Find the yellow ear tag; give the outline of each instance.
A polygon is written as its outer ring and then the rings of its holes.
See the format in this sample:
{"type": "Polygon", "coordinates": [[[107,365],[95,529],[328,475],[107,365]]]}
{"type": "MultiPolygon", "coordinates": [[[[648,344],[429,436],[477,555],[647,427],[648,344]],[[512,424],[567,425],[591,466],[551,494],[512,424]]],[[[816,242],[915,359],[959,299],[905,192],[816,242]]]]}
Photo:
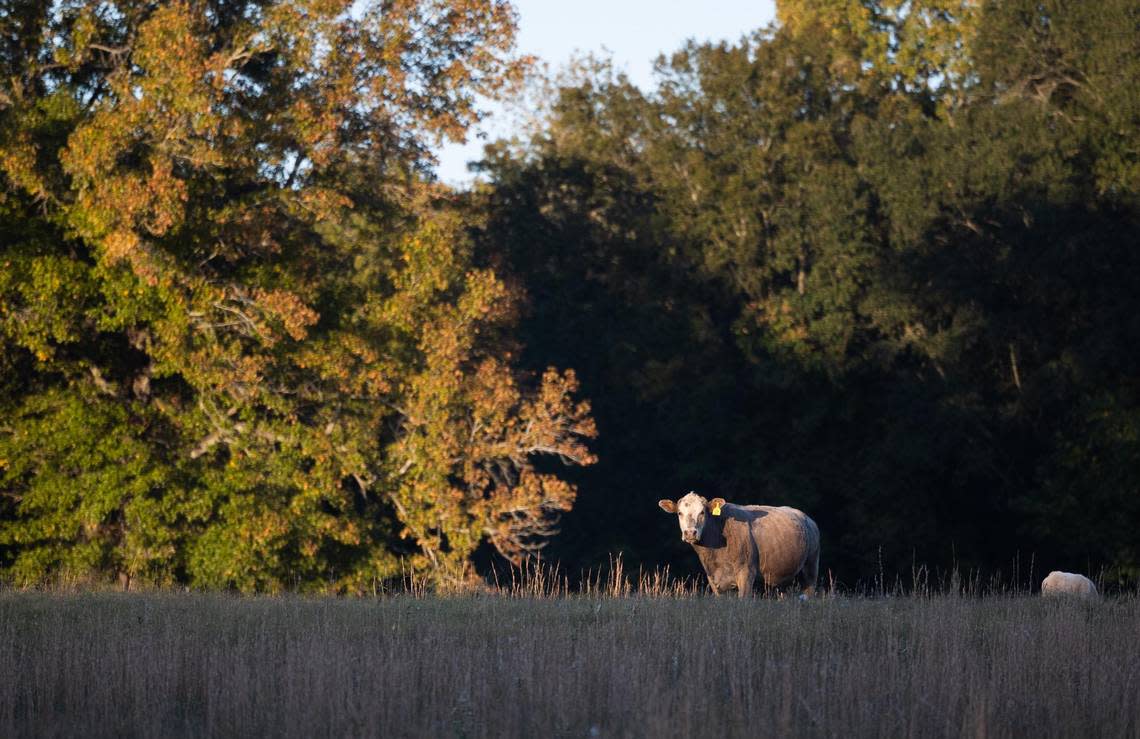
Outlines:
{"type": "Polygon", "coordinates": [[[720,516],[721,514],[721,507],[722,506],[718,505],[712,510],[712,515],[716,516],[720,516]]]}

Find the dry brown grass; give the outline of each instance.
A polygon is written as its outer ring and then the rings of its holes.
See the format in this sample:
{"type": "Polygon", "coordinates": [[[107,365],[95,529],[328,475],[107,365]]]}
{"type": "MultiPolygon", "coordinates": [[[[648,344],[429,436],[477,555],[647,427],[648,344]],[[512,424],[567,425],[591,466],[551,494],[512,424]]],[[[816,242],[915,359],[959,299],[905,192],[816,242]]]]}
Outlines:
{"type": "Polygon", "coordinates": [[[1088,604],[1026,597],[826,598],[811,601],[642,595],[538,597],[534,582],[516,582],[515,594],[449,598],[400,596],[366,599],[245,598],[198,594],[0,593],[0,736],[615,736],[1139,736],[1140,732],[1140,602],[1134,597],[1088,604]]]}

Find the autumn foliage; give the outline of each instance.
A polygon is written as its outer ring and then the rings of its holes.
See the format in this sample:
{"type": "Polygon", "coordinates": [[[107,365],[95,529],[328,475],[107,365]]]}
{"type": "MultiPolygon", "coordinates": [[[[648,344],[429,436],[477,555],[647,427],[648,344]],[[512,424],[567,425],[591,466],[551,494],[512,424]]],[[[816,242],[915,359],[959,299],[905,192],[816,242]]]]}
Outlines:
{"type": "Polygon", "coordinates": [[[539,549],[575,496],[574,486],[534,467],[536,456],[589,465],[594,428],[571,371],[529,376],[516,371],[510,331],[519,298],[494,272],[475,263],[464,224],[420,173],[432,141],[459,138],[478,115],[473,100],[514,83],[525,62],[511,55],[515,18],[502,0],[400,0],[371,3],[300,0],[275,2],[5,2],[0,13],[0,216],[6,225],[0,238],[0,409],[0,564],[21,584],[57,576],[275,591],[286,587],[360,591],[410,568],[428,572],[441,583],[461,584],[470,577],[469,555],[485,539],[513,560],[539,549]]]}

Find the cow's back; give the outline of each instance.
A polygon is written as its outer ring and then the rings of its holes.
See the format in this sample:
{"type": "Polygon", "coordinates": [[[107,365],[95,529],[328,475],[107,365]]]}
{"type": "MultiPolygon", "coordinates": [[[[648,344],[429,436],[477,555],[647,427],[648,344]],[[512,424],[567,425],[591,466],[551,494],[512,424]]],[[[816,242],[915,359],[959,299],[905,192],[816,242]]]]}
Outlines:
{"type": "Polygon", "coordinates": [[[1095,597],[1097,593],[1096,587],[1092,581],[1083,575],[1059,571],[1053,571],[1042,581],[1041,590],[1042,596],[1059,595],[1069,595],[1087,598],[1095,597]]]}
{"type": "Polygon", "coordinates": [[[768,586],[777,586],[787,583],[809,563],[818,560],[820,541],[819,531],[814,521],[800,510],[785,506],[748,505],[744,506],[729,504],[730,513],[735,518],[745,518],[749,520],[752,533],[759,551],[759,566],[761,575],[768,586]]]}

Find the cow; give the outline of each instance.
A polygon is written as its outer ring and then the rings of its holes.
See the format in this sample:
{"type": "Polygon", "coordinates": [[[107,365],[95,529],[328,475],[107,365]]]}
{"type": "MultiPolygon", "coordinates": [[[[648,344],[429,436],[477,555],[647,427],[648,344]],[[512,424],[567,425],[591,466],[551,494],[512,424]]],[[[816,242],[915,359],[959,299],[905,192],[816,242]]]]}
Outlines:
{"type": "Polygon", "coordinates": [[[1059,571],[1053,571],[1041,582],[1041,596],[1075,596],[1083,598],[1096,598],[1097,590],[1093,582],[1083,575],[1059,571]]]}
{"type": "Polygon", "coordinates": [[[732,504],[719,497],[709,500],[691,491],[676,502],[667,499],[659,500],[659,508],[678,515],[682,540],[693,546],[706,573],[710,587],[717,596],[735,588],[741,597],[749,597],[759,574],[766,589],[778,588],[790,582],[797,574],[803,576],[805,596],[814,594],[818,573],[820,550],[820,535],[816,523],[800,510],[789,507],[732,504]]]}

